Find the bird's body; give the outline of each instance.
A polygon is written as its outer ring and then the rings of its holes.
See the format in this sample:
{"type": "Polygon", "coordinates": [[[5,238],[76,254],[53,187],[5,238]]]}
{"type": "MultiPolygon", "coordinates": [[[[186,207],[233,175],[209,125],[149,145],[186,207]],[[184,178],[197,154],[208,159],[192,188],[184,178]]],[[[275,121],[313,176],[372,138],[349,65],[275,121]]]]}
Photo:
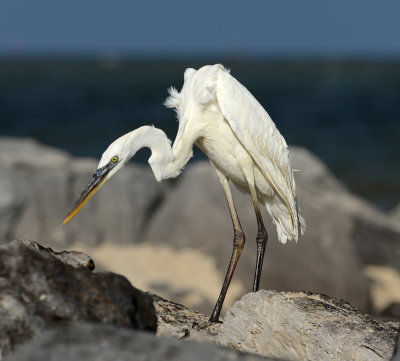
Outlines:
{"type": "Polygon", "coordinates": [[[223,117],[219,117],[207,128],[203,136],[195,143],[207,156],[214,167],[227,178],[232,182],[243,192],[249,193],[249,189],[245,174],[253,172],[254,176],[254,182],[258,198],[264,205],[267,200],[271,200],[274,194],[273,189],[262,174],[247,151],[237,139],[229,125],[223,117]]]}
{"type": "Polygon", "coordinates": [[[195,143],[207,156],[212,164],[223,174],[236,185],[240,188],[248,190],[247,183],[242,170],[242,164],[251,164],[252,162],[251,158],[241,144],[236,139],[231,129],[224,119],[221,117],[206,129],[203,136],[195,143]]]}
{"type": "Polygon", "coordinates": [[[288,147],[284,139],[267,113],[246,88],[238,82],[220,65],[204,66],[200,70],[188,69],[185,73],[185,82],[180,94],[174,89],[170,91],[171,95],[165,104],[176,109],[179,121],[179,129],[173,147],[177,154],[181,144],[187,139],[196,139],[196,143],[219,171],[240,188],[249,193],[248,178],[253,178],[257,196],[260,202],[266,206],[278,230],[279,240],[285,244],[287,239],[297,241],[299,233],[304,223],[298,215],[296,200],[294,180],[290,164],[288,147]]]}
{"type": "Polygon", "coordinates": [[[112,143],[102,156],[97,171],[70,213],[63,223],[68,222],[106,181],[122,167],[141,147],[149,147],[152,152],[149,162],[157,181],[178,176],[192,155],[192,150],[194,143],[207,155],[216,170],[227,199],[234,229],[234,249],[222,290],[210,320],[217,321],[225,295],[245,241],[245,237],[236,212],[229,186],[229,181],[233,182],[239,189],[250,194],[255,209],[258,225],[256,270],[253,291],[258,289],[266,242],[268,237],[261,218],[259,203],[265,205],[277,228],[278,238],[283,244],[288,240],[297,241],[299,235],[305,231],[305,224],[298,211],[293,172],[290,165],[288,146],[267,113],[247,89],[231,76],[227,70],[220,65],[203,66],[200,70],[186,69],[184,76],[184,84],[180,93],[172,87],[165,105],[176,110],[179,123],[178,133],[172,146],[162,129],[147,126],[141,127],[123,136],[112,143]]]}

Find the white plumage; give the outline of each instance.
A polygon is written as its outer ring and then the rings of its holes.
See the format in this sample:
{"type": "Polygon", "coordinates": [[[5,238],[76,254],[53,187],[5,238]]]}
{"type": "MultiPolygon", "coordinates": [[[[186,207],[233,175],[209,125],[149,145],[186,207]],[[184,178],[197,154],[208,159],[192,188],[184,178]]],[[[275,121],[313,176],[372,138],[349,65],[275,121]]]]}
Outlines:
{"type": "Polygon", "coordinates": [[[229,179],[241,188],[248,188],[243,174],[252,173],[249,168],[253,168],[256,189],[258,198],[266,207],[276,225],[279,240],[284,244],[288,240],[297,241],[300,234],[305,231],[305,223],[298,211],[293,173],[290,164],[288,146],[272,120],[264,109],[246,88],[230,75],[228,70],[219,65],[205,66],[197,71],[193,69],[187,69],[184,76],[185,82],[181,92],[177,92],[175,88],[170,88],[170,97],[166,100],[165,105],[176,110],[179,121],[179,129],[173,148],[177,149],[185,139],[187,133],[196,133],[199,137],[198,145],[208,156],[213,164],[229,179]],[[226,161],[234,152],[248,160],[245,164],[237,159],[227,167],[226,161]],[[215,142],[224,142],[225,147],[218,146],[215,142]],[[210,142],[208,138],[215,140],[210,142]]]}
{"type": "Polygon", "coordinates": [[[305,223],[298,210],[293,173],[290,165],[288,146],[267,113],[246,88],[242,85],[221,65],[203,66],[200,70],[187,69],[184,74],[184,82],[181,92],[171,87],[165,105],[176,110],[179,123],[179,128],[173,146],[162,130],[152,127],[144,126],[124,135],[112,143],[103,154],[96,172],[64,221],[65,225],[109,178],[124,166],[128,161],[141,147],[149,147],[152,152],[149,162],[157,181],[178,176],[192,155],[193,144],[198,145],[214,165],[227,199],[234,229],[234,244],[232,256],[220,295],[210,320],[217,321],[222,307],[226,292],[245,242],[245,237],[234,204],[229,186],[229,180],[243,191],[250,194],[254,207],[258,225],[256,270],[252,291],[258,291],[265,248],[268,236],[264,226],[259,208],[259,202],[265,205],[276,226],[279,241],[285,244],[287,240],[297,241],[300,234],[305,231],[305,223]]]}

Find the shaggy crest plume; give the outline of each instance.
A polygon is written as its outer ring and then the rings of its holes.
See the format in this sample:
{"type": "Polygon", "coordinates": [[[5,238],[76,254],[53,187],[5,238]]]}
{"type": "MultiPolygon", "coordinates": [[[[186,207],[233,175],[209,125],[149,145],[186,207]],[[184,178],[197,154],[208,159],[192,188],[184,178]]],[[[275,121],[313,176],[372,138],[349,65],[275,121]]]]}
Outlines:
{"type": "Polygon", "coordinates": [[[180,94],[175,87],[171,86],[168,90],[169,96],[165,101],[164,104],[167,108],[171,108],[177,110],[179,106],[181,103],[181,98],[180,94]]]}

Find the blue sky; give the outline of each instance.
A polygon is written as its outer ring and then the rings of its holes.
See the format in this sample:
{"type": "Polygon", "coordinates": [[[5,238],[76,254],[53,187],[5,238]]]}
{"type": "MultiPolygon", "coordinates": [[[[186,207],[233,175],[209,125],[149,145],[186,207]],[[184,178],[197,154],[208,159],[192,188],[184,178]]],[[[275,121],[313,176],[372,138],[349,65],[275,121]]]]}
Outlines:
{"type": "Polygon", "coordinates": [[[337,0],[333,1],[313,0],[257,0],[200,0],[137,1],[129,0],[71,0],[65,1],[43,0],[0,0],[0,54],[59,53],[104,53],[123,52],[146,55],[225,55],[254,56],[260,55],[331,56],[400,56],[400,0],[337,0]]]}

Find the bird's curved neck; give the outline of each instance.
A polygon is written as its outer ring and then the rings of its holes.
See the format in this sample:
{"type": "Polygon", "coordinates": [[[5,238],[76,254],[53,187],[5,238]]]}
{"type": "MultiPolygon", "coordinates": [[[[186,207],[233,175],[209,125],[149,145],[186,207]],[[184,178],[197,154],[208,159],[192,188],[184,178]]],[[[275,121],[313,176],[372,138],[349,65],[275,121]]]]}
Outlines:
{"type": "Polygon", "coordinates": [[[192,144],[187,151],[183,150],[176,152],[174,148],[171,147],[171,142],[162,130],[151,126],[143,126],[127,134],[131,145],[131,157],[140,149],[145,147],[150,148],[152,154],[148,161],[151,167],[157,181],[178,176],[181,170],[185,165],[191,156],[192,144]]]}

